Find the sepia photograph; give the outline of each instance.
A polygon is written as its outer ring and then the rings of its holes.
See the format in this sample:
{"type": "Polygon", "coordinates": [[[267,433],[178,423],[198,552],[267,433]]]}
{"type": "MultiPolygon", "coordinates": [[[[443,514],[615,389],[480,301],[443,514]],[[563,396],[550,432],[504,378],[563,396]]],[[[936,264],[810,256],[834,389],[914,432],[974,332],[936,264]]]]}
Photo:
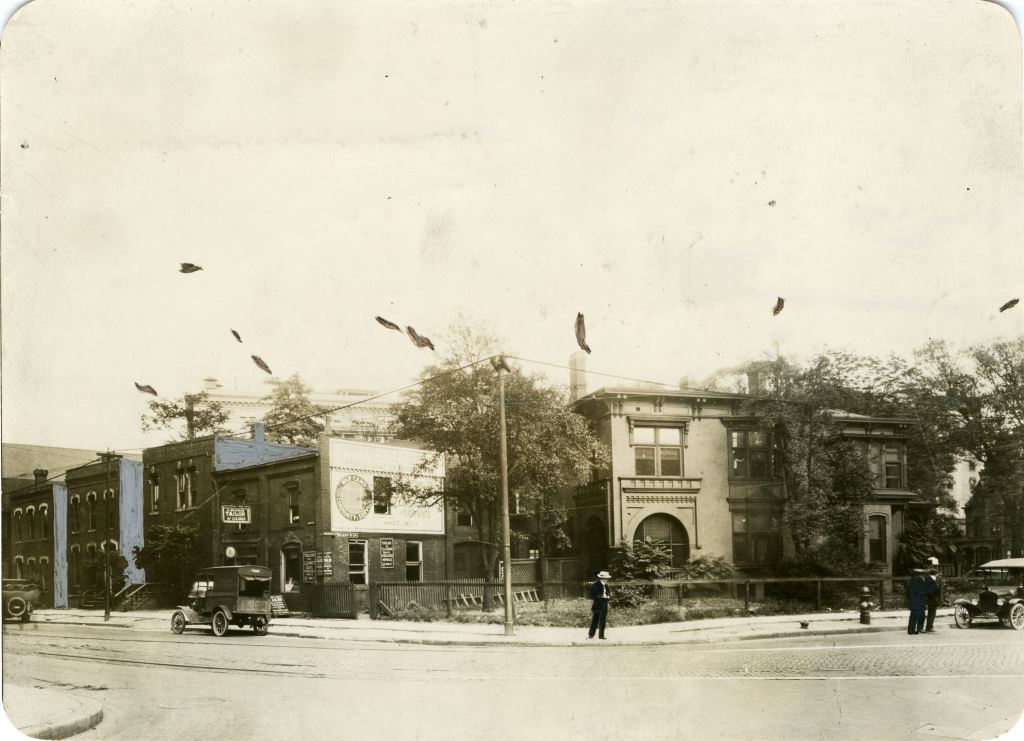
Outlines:
{"type": "Polygon", "coordinates": [[[0,6],[0,429],[2,488],[2,737],[96,741],[303,739],[679,741],[1024,739],[1024,1],[1012,0],[107,0],[11,0],[0,6]]]}

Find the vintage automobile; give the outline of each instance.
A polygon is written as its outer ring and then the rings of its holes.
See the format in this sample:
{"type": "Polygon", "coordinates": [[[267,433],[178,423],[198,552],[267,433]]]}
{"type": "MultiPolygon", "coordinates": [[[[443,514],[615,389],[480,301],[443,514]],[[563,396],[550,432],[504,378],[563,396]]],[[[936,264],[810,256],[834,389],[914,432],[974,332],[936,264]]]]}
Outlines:
{"type": "Polygon", "coordinates": [[[1018,630],[1024,630],[1024,558],[997,559],[986,563],[968,575],[982,580],[982,589],[976,599],[957,599],[954,604],[954,621],[959,628],[968,628],[978,619],[998,620],[1005,626],[1018,630]]]}
{"type": "Polygon", "coordinates": [[[24,622],[30,621],[32,612],[39,603],[42,591],[40,585],[30,580],[22,579],[13,579],[4,578],[2,583],[3,617],[19,619],[24,622]]]}
{"type": "Polygon", "coordinates": [[[213,567],[205,569],[197,575],[188,596],[189,605],[178,606],[171,619],[171,631],[180,635],[188,625],[210,625],[214,636],[224,636],[231,624],[238,627],[251,626],[257,635],[267,635],[271,614],[270,585],[272,573],[269,568],[250,565],[213,567]]]}

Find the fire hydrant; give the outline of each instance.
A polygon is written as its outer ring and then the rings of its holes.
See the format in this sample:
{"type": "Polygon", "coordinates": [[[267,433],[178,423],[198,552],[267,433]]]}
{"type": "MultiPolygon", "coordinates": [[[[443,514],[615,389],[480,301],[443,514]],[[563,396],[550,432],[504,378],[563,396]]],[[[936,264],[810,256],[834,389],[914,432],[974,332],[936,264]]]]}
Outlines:
{"type": "Polygon", "coordinates": [[[873,603],[870,601],[871,591],[868,586],[861,587],[860,616],[860,624],[871,625],[871,618],[870,611],[872,607],[874,607],[873,603]]]}

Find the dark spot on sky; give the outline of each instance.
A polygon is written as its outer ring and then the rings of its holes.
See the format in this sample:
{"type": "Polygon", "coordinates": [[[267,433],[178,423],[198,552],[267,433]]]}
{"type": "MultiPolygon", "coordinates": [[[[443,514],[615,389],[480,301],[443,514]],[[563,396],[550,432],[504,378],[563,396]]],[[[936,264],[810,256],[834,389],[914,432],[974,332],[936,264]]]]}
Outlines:
{"type": "Polygon", "coordinates": [[[966,190],[969,191],[970,191],[970,187],[967,187],[966,190]]]}
{"type": "Polygon", "coordinates": [[[774,200],[770,200],[768,203],[769,206],[774,206],[776,205],[776,201],[774,200]]]}

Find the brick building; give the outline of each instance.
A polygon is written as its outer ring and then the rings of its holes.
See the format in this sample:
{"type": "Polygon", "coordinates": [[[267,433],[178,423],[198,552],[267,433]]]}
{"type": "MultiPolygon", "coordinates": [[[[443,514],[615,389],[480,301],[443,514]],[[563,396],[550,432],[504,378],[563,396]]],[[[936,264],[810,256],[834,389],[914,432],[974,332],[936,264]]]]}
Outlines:
{"type": "Polygon", "coordinates": [[[47,481],[48,471],[44,469],[35,469],[32,483],[18,481],[18,486],[9,485],[4,494],[4,571],[12,577],[30,579],[42,586],[41,607],[67,607],[67,585],[64,564],[66,537],[66,523],[62,515],[66,510],[67,491],[63,483],[47,481]]]}
{"type": "MultiPolygon", "coordinates": [[[[575,410],[592,420],[599,437],[611,450],[611,465],[593,471],[592,481],[574,490],[574,534],[586,571],[607,567],[610,548],[646,538],[660,540],[671,546],[673,567],[703,555],[723,558],[744,573],[758,574],[792,553],[792,544],[779,525],[786,503],[785,485],[774,468],[772,441],[755,418],[739,414],[746,394],[679,388],[611,387],[583,395],[574,402],[575,410]]],[[[833,416],[843,427],[844,433],[858,442],[876,482],[872,501],[864,507],[864,559],[892,569],[897,544],[907,518],[931,510],[907,488],[906,439],[912,420],[873,418],[837,411],[833,416]]]]}

